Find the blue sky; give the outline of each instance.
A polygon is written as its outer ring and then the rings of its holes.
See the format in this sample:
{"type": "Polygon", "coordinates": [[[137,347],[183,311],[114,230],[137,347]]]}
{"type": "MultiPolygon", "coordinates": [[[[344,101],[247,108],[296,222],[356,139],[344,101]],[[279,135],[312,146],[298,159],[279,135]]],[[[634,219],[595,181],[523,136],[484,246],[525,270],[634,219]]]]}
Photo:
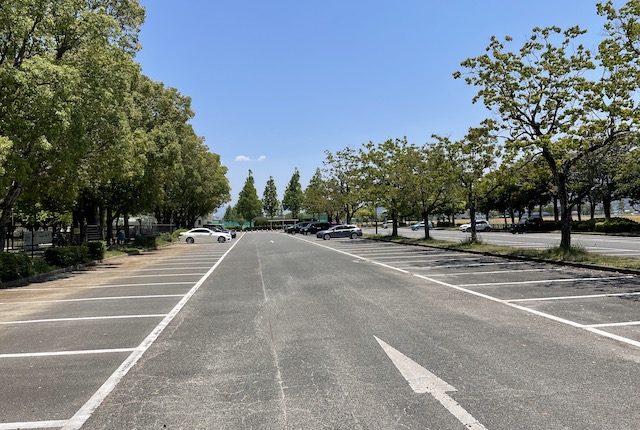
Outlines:
{"type": "Polygon", "coordinates": [[[316,1],[294,0],[140,0],[148,12],[140,37],[143,48],[136,58],[145,74],[191,97],[196,115],[192,122],[197,134],[204,137],[212,152],[220,154],[231,185],[231,205],[235,203],[251,168],[260,199],[269,176],[273,176],[281,197],[296,167],[300,172],[303,189],[325,158],[324,150],[334,152],[348,146],[357,147],[368,141],[379,142],[405,135],[412,144],[426,143],[434,133],[458,138],[491,114],[481,105],[472,105],[475,89],[451,77],[463,60],[483,54],[491,36],[512,36],[518,49],[534,27],[579,25],[590,32],[581,42],[594,50],[602,36],[603,19],[596,15],[595,0],[440,0],[330,0],[316,1]]]}

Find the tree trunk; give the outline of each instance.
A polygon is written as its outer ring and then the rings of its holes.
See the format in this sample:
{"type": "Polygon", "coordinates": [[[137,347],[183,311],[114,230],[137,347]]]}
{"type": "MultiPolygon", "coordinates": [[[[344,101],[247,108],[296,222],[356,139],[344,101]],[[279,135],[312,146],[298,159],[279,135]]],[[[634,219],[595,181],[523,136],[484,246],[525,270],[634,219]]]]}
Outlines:
{"type": "Polygon", "coordinates": [[[572,207],[568,201],[568,194],[566,186],[566,177],[561,173],[557,175],[558,196],[560,204],[561,226],[561,240],[560,247],[568,250],[571,246],[571,211],[572,207]]]}
{"type": "Polygon", "coordinates": [[[22,189],[21,186],[14,182],[9,188],[1,205],[0,224],[0,241],[3,245],[0,252],[4,252],[4,244],[7,238],[7,233],[11,218],[11,214],[13,206],[22,193],[22,189]]]}
{"type": "Polygon", "coordinates": [[[477,242],[476,222],[475,217],[476,202],[474,197],[472,188],[469,188],[468,192],[469,206],[470,217],[471,229],[471,242],[477,242]]]}
{"type": "Polygon", "coordinates": [[[391,213],[392,219],[392,236],[398,236],[398,225],[397,214],[394,209],[391,213]]]}
{"type": "Polygon", "coordinates": [[[424,228],[425,238],[425,239],[429,239],[430,237],[429,224],[428,220],[429,216],[429,211],[427,210],[426,209],[423,213],[424,228]]]}
{"type": "Polygon", "coordinates": [[[611,208],[612,200],[610,195],[607,195],[603,197],[603,208],[605,217],[608,221],[611,217],[611,208]]]}
{"type": "Polygon", "coordinates": [[[113,243],[113,222],[114,218],[113,211],[111,207],[106,208],[106,240],[108,245],[112,245],[113,243]]]}

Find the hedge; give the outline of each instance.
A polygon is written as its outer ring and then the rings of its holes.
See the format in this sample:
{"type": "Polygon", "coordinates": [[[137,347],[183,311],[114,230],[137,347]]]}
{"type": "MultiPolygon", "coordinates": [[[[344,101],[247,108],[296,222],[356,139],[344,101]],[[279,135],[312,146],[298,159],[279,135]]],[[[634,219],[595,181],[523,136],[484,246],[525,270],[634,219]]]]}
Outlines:
{"type": "Polygon", "coordinates": [[[44,255],[45,262],[49,265],[59,267],[70,267],[75,265],[87,263],[91,261],[89,254],[89,250],[87,246],[66,246],[62,247],[49,248],[45,250],[44,255]]]}
{"type": "Polygon", "coordinates": [[[572,230],[575,231],[591,232],[614,233],[640,233],[640,223],[639,223],[627,218],[614,217],[609,219],[596,218],[582,221],[574,221],[572,224],[572,230]]]}
{"type": "Polygon", "coordinates": [[[0,253],[0,282],[6,282],[34,275],[35,271],[32,260],[28,255],[21,253],[16,254],[12,253],[0,253]]]}
{"type": "Polygon", "coordinates": [[[87,243],[88,255],[91,260],[103,260],[107,249],[105,241],[90,241],[87,243]]]}

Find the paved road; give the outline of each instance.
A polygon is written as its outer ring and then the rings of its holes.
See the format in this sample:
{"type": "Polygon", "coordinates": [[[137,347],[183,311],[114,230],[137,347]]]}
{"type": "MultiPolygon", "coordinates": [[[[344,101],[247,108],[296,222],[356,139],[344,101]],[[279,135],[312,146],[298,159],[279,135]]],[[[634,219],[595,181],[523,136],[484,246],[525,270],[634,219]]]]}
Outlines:
{"type": "Polygon", "coordinates": [[[274,233],[249,233],[228,244],[173,246],[149,255],[119,260],[60,280],[0,292],[0,430],[23,428],[144,429],[478,429],[631,429],[640,421],[637,394],[640,378],[640,278],[609,272],[588,271],[362,240],[325,240],[274,233]]]}
{"type": "MultiPolygon", "coordinates": [[[[572,245],[581,246],[591,252],[605,255],[632,258],[640,258],[640,237],[629,237],[574,233],[572,237],[572,245]]],[[[486,233],[478,232],[480,238],[486,243],[524,248],[543,249],[558,246],[560,242],[560,234],[555,232],[547,233],[538,233],[512,234],[502,231],[494,231],[486,233]]],[[[434,229],[429,233],[436,239],[450,241],[462,241],[470,237],[470,233],[465,233],[455,230],[446,230],[434,229]]],[[[399,229],[399,234],[408,237],[424,237],[424,231],[413,231],[408,227],[399,229]]],[[[391,228],[386,229],[378,228],[378,234],[391,234],[391,228]]],[[[364,228],[364,232],[374,234],[375,228],[364,228]]]]}

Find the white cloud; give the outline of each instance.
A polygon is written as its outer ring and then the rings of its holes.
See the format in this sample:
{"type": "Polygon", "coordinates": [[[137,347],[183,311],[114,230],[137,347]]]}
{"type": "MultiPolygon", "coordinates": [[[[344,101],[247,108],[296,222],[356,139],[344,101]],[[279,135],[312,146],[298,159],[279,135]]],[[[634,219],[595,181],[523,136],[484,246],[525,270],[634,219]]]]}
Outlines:
{"type": "Polygon", "coordinates": [[[266,159],[267,157],[264,155],[262,155],[258,158],[254,160],[244,155],[240,155],[235,158],[236,163],[237,162],[241,162],[256,161],[262,161],[266,159]]]}

